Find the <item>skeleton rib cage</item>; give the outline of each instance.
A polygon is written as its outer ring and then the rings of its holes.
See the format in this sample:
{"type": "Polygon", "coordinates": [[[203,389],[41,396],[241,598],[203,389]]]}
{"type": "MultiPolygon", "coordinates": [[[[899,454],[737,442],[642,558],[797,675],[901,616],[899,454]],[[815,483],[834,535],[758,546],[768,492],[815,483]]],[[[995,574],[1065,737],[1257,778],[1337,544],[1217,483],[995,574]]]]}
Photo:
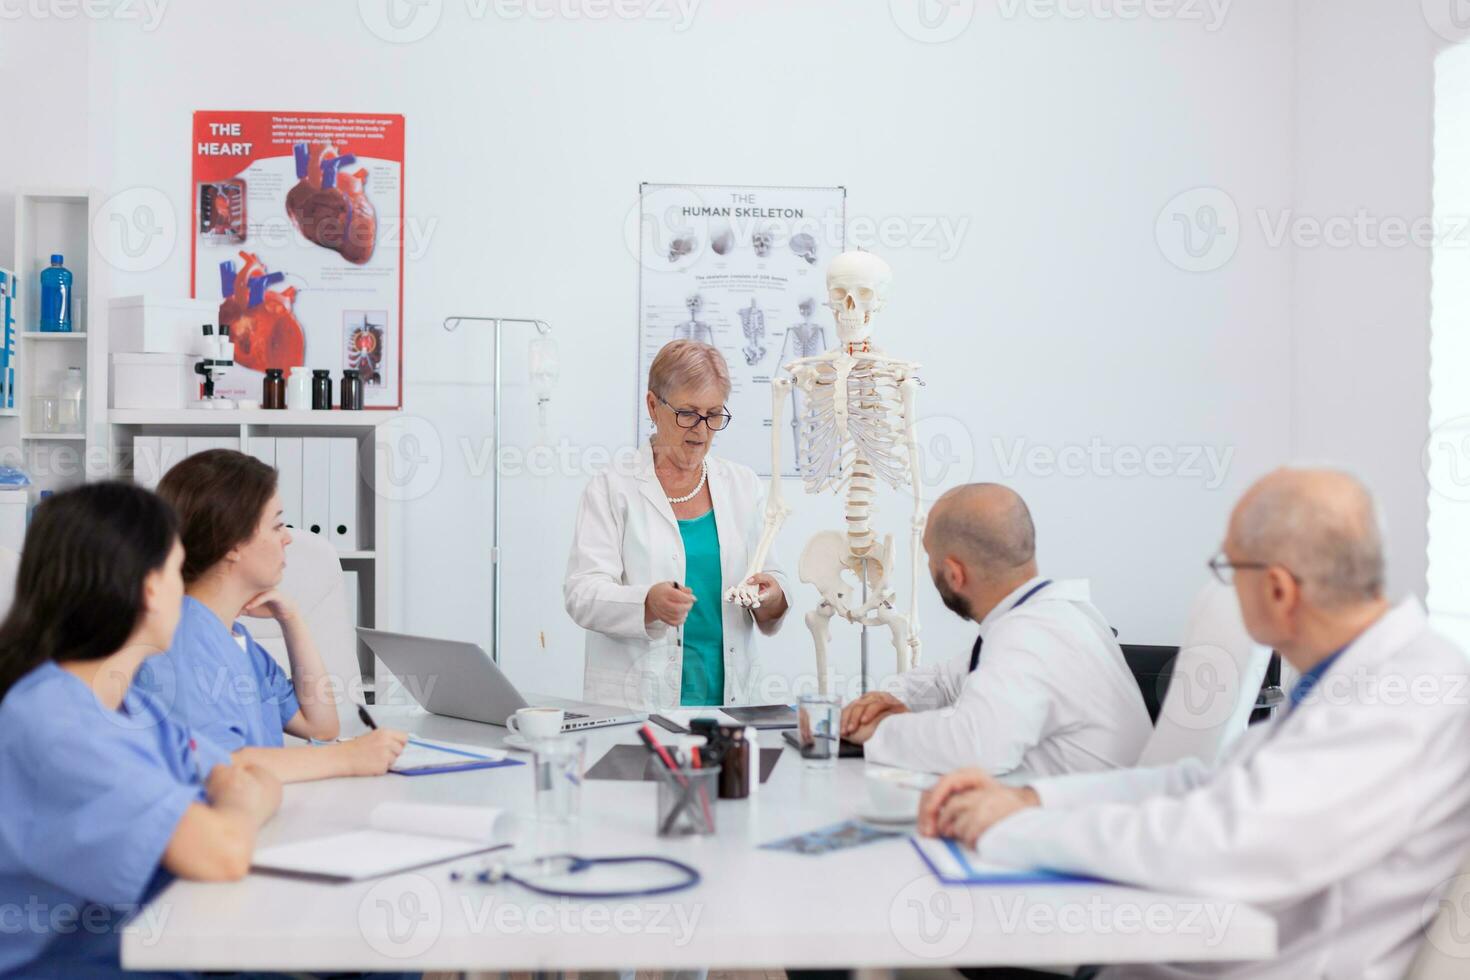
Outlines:
{"type": "Polygon", "coordinates": [[[828,489],[840,490],[853,475],[855,464],[864,459],[878,478],[897,490],[910,485],[909,466],[902,422],[901,383],[907,375],[870,362],[859,362],[846,377],[846,404],[842,407],[834,396],[839,378],[831,362],[795,369],[792,380],[807,398],[799,429],[799,470],[807,493],[816,494],[828,489]],[[840,415],[845,415],[846,439],[840,431],[840,415]]]}

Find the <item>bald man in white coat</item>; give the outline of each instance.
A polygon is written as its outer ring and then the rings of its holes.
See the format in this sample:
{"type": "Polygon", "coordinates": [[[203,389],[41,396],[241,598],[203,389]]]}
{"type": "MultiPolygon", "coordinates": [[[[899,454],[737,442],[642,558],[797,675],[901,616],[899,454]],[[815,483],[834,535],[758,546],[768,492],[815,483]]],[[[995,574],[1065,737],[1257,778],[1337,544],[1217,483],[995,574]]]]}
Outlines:
{"type": "Polygon", "coordinates": [[[1470,844],[1470,662],[1458,647],[1431,630],[1417,598],[1391,607],[1383,596],[1384,563],[1380,533],[1369,492],[1346,474],[1323,470],[1281,470],[1257,483],[1234,509],[1222,554],[1210,563],[1218,576],[1233,582],[1247,628],[1255,639],[1276,649],[1303,676],[1276,719],[1251,728],[1213,772],[1192,760],[1171,766],[1040,780],[1026,787],[1003,785],[978,769],[951,773],[923,798],[919,830],[976,846],[981,860],[1017,866],[1041,866],[1160,890],[1239,901],[1263,908],[1277,918],[1279,956],[1266,962],[1132,966],[1102,970],[1104,977],[1401,978],[1422,938],[1421,929],[1470,844]]]}
{"type": "Polygon", "coordinates": [[[976,483],[949,490],[932,507],[923,539],[931,576],[948,609],[979,624],[974,648],[950,660],[910,671],[900,677],[897,693],[872,692],[844,709],[842,736],[865,745],[865,757],[872,762],[938,773],[969,765],[1022,779],[1135,765],[1152,729],[1146,706],[1107,621],[1092,604],[1086,580],[1045,579],[1037,571],[1034,524],[1022,497],[1000,484],[976,483]]]}

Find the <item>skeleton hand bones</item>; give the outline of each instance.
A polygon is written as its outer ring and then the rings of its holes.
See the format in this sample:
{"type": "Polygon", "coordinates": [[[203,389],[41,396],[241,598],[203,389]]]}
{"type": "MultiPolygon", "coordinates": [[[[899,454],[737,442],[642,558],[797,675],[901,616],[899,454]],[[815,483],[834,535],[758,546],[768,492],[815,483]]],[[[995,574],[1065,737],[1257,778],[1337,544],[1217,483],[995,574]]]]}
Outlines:
{"type": "Polygon", "coordinates": [[[763,572],[750,575],[739,584],[727,590],[724,597],[725,602],[738,604],[744,608],[753,610],[761,607],[763,603],[772,603],[783,593],[779,583],[772,575],[763,572]]]}

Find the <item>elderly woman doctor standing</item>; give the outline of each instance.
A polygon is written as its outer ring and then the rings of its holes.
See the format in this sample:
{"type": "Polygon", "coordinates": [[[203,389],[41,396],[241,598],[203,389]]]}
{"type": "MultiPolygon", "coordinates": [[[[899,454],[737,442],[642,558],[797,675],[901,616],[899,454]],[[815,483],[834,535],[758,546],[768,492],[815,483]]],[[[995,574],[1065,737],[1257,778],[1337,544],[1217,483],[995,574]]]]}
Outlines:
{"type": "Polygon", "coordinates": [[[645,405],[656,430],[630,473],[612,469],[593,478],[582,495],[564,587],[565,607],[572,618],[587,631],[584,697],[590,701],[653,710],[689,705],[751,704],[759,681],[752,626],[768,634],[776,632],[789,605],[774,567],[752,576],[749,583],[759,589],[757,606],[723,602],[726,589],[743,583],[749,557],[762,531],[764,498],[756,474],[748,467],[709,454],[714,435],[731,423],[725,405],[731,382],[723,355],[710,344],[678,339],[661,348],[650,367],[645,405]]]}

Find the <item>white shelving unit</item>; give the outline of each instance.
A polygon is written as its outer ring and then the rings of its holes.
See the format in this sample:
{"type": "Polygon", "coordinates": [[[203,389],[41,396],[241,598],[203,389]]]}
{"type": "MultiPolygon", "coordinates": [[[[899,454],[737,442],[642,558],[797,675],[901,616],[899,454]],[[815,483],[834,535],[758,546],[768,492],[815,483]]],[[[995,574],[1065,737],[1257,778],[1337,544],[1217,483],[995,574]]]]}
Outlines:
{"type": "MultiPolygon", "coordinates": [[[[371,464],[374,473],[383,472],[388,447],[374,439],[379,428],[401,417],[401,413],[385,411],[287,411],[256,409],[215,410],[203,409],[152,410],[112,409],[106,413],[109,456],[124,462],[117,475],[132,476],[132,440],[138,436],[230,436],[239,438],[242,448],[253,437],[342,437],[355,439],[359,444],[358,458],[362,468],[371,464]]],[[[389,627],[389,580],[395,569],[387,559],[395,536],[393,503],[372,491],[370,473],[358,482],[358,510],[365,537],[359,550],[337,552],[344,569],[357,573],[358,625],[389,627]]],[[[371,655],[360,645],[359,662],[364,665],[373,664],[371,655]]],[[[365,675],[364,681],[370,684],[374,678],[365,675]]]]}
{"type": "Polygon", "coordinates": [[[107,278],[99,252],[93,246],[90,231],[97,204],[96,195],[85,189],[23,190],[16,195],[14,251],[17,278],[16,349],[17,388],[14,408],[0,410],[0,448],[30,474],[32,505],[42,491],[55,490],[107,475],[110,462],[90,450],[105,435],[105,350],[93,342],[94,314],[105,311],[104,293],[107,278]],[[68,367],[80,367],[86,384],[80,432],[39,432],[33,398],[56,393],[68,367]],[[39,329],[40,272],[49,266],[52,253],[60,253],[73,276],[72,333],[42,333],[39,329]]]}
{"type": "Polygon", "coordinates": [[[380,427],[402,416],[389,411],[319,412],[185,409],[155,410],[111,410],[108,298],[113,292],[109,265],[93,243],[91,231],[101,196],[84,188],[21,190],[15,198],[16,347],[17,390],[15,408],[0,408],[0,461],[23,466],[31,476],[30,502],[33,506],[43,491],[62,489],[88,480],[132,476],[132,441],[138,435],[239,436],[242,447],[250,437],[346,437],[358,440],[360,466],[367,470],[358,484],[360,524],[364,537],[358,550],[338,553],[343,568],[357,573],[359,625],[390,627],[391,544],[397,539],[398,513],[390,498],[373,493],[372,480],[387,470],[389,448],[373,438],[380,427]],[[38,432],[31,398],[55,392],[68,367],[81,367],[85,382],[82,432],[38,432]],[[73,275],[72,333],[39,332],[40,273],[58,252],[73,275]]]}

